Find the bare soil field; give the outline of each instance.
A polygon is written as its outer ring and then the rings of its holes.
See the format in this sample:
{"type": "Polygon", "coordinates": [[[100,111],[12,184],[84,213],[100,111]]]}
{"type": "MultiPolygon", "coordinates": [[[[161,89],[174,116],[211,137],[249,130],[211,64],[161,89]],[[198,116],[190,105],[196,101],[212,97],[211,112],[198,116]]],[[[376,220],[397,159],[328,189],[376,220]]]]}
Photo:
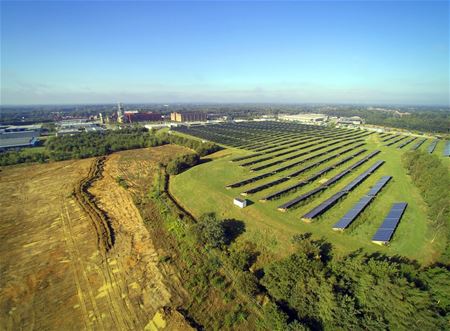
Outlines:
{"type": "Polygon", "coordinates": [[[133,201],[143,194],[154,169],[150,166],[167,159],[187,150],[176,146],[164,146],[145,150],[120,152],[104,158],[68,161],[36,165],[8,167],[1,169],[0,176],[1,203],[0,226],[0,327],[6,330],[156,330],[160,329],[185,330],[190,328],[181,314],[174,309],[180,301],[182,291],[173,272],[160,267],[158,253],[154,248],[151,237],[133,201]],[[124,176],[129,188],[125,189],[118,181],[119,176],[124,176]]]}

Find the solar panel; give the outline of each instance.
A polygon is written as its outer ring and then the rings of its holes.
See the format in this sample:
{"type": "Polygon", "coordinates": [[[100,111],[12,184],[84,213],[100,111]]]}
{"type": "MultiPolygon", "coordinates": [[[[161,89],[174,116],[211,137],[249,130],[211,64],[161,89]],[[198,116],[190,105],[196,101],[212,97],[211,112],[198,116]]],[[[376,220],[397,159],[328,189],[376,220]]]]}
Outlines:
{"type": "Polygon", "coordinates": [[[375,196],[387,183],[391,180],[392,176],[383,176],[369,191],[367,194],[369,196],[375,196]]]}
{"type": "Polygon", "coordinates": [[[412,148],[412,150],[417,150],[426,140],[427,139],[423,139],[421,140],[415,144],[412,148]]]}
{"type": "Polygon", "coordinates": [[[398,149],[402,149],[403,148],[410,143],[416,139],[418,138],[415,137],[413,138],[412,138],[408,140],[405,142],[404,142],[397,147],[398,149]]]}
{"type": "Polygon", "coordinates": [[[355,204],[353,208],[348,212],[333,226],[333,230],[343,230],[349,226],[357,217],[370,203],[374,198],[375,197],[369,196],[365,196],[359,200],[357,204],[355,204]]]}
{"type": "Polygon", "coordinates": [[[450,140],[447,140],[446,143],[443,154],[445,157],[449,157],[450,155],[450,140]]]}
{"type": "MultiPolygon", "coordinates": [[[[285,211],[289,208],[302,201],[308,198],[314,194],[320,191],[325,190],[329,186],[337,181],[349,173],[358,166],[362,164],[380,152],[378,149],[365,157],[361,160],[357,162],[329,180],[327,181],[319,187],[292,200],[278,207],[278,210],[285,211]]],[[[373,167],[378,167],[385,162],[383,161],[377,161],[373,167]]]]}
{"type": "Polygon", "coordinates": [[[437,139],[435,140],[430,144],[428,148],[428,152],[431,154],[433,153],[437,145],[438,141],[437,139]]]}
{"type": "Polygon", "coordinates": [[[304,215],[302,217],[303,220],[310,220],[320,215],[333,206],[340,198],[346,194],[345,192],[339,192],[334,195],[304,215]]]}
{"type": "Polygon", "coordinates": [[[391,208],[387,216],[373,237],[372,242],[380,244],[385,244],[390,241],[394,233],[407,206],[407,202],[402,202],[398,203],[394,203],[391,208]]]}
{"type": "MultiPolygon", "coordinates": [[[[332,170],[337,166],[343,163],[342,160],[333,165],[323,169],[316,173],[306,179],[299,182],[267,196],[260,200],[263,201],[271,200],[282,195],[283,194],[300,187],[305,185],[308,183],[313,181],[321,176],[325,173],[332,170]]],[[[305,171],[313,166],[318,165],[327,161],[335,157],[340,156],[337,154],[319,161],[315,165],[311,165],[301,169],[295,173],[292,173],[286,177],[290,178],[298,173],[305,171]]],[[[345,160],[351,159],[357,156],[366,151],[367,150],[363,149],[353,154],[345,160]]],[[[351,148],[341,151],[341,154],[345,153],[364,144],[360,144],[351,148]]]]}
{"type": "Polygon", "coordinates": [[[354,205],[352,209],[347,212],[333,227],[333,230],[343,230],[348,227],[371,202],[375,197],[375,196],[381,189],[392,177],[390,176],[384,176],[369,190],[368,194],[364,196],[354,205]]]}
{"type": "Polygon", "coordinates": [[[380,242],[382,243],[389,242],[393,234],[393,231],[389,229],[390,230],[384,229],[379,229],[372,238],[372,241],[375,242],[380,242]]]}

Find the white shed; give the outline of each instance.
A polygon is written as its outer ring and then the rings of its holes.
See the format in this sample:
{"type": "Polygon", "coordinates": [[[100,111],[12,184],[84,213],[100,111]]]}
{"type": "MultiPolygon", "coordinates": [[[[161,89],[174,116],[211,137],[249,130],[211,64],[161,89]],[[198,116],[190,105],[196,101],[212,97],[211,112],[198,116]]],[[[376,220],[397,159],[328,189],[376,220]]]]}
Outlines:
{"type": "Polygon", "coordinates": [[[245,199],[238,198],[234,198],[234,202],[233,200],[234,205],[239,206],[237,207],[243,208],[247,206],[247,200],[245,199]]]}

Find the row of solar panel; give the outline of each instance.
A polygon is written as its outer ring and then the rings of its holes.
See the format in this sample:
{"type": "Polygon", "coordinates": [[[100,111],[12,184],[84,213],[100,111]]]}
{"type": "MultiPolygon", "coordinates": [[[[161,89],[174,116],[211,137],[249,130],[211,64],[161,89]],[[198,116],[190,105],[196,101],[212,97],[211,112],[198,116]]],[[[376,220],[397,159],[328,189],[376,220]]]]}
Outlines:
{"type": "MultiPolygon", "coordinates": [[[[321,160],[304,167],[282,178],[259,186],[248,190],[240,194],[244,195],[255,193],[276,185],[297,176],[302,173],[312,168],[329,161],[358,147],[359,147],[365,144],[361,144],[344,150],[337,153],[329,156],[321,160]]],[[[327,171],[329,171],[366,151],[366,149],[363,149],[347,157],[335,164],[315,174],[307,179],[300,182],[280,191],[270,195],[260,200],[263,201],[270,200],[276,197],[294,189],[295,188],[305,185],[319,177],[327,171]]]]}
{"type": "Polygon", "coordinates": [[[401,135],[393,135],[391,136],[390,136],[384,139],[382,139],[382,142],[387,142],[391,140],[400,136],[401,135]]]}
{"type": "MultiPolygon", "coordinates": [[[[298,149],[285,151],[275,154],[266,156],[259,159],[254,160],[241,164],[241,166],[247,166],[252,165],[285,155],[317,145],[322,144],[328,141],[338,139],[338,141],[345,141],[364,137],[367,134],[356,133],[358,134],[353,134],[337,135],[329,137],[323,138],[322,137],[320,141],[316,138],[312,140],[316,141],[304,146],[299,147],[298,149]]],[[[295,156],[292,156],[291,159],[295,158],[295,156]]],[[[309,152],[314,151],[313,149],[309,152]]],[[[329,144],[330,146],[334,144],[329,144]]],[[[337,143],[339,142],[335,142],[335,144],[337,143]]],[[[268,166],[264,167],[267,168],[268,166]]],[[[285,159],[288,160],[290,159],[285,159]]]]}
{"type": "Polygon", "coordinates": [[[402,217],[407,206],[407,202],[401,202],[399,203],[394,203],[391,209],[386,217],[384,221],[375,234],[372,239],[372,242],[379,244],[384,244],[388,243],[391,239],[402,217]]]}
{"type": "Polygon", "coordinates": [[[434,151],[438,143],[438,139],[434,140],[429,146],[428,149],[428,153],[432,154],[434,151]]]}
{"type": "Polygon", "coordinates": [[[284,149],[293,147],[312,141],[317,139],[318,138],[313,138],[306,136],[302,136],[297,139],[300,142],[296,142],[292,143],[292,139],[289,143],[286,144],[285,142],[274,147],[268,147],[268,150],[240,157],[230,160],[230,162],[238,162],[242,161],[259,156],[260,156],[280,151],[284,149]],[[278,146],[282,146],[283,147],[278,147],[278,146]]]}
{"type": "MultiPolygon", "coordinates": [[[[223,128],[219,125],[210,126],[194,127],[187,128],[183,127],[176,128],[173,130],[189,134],[220,143],[227,144],[239,147],[257,143],[258,141],[263,142],[266,144],[268,139],[274,140],[280,137],[286,137],[293,136],[293,134],[282,132],[274,133],[270,136],[266,131],[263,136],[254,136],[250,134],[246,131],[242,131],[238,135],[236,130],[229,130],[223,128]]],[[[262,146],[261,142],[258,146],[262,146]]]]}
{"type": "MultiPolygon", "coordinates": [[[[174,130],[187,133],[196,136],[221,143],[239,147],[244,146],[250,146],[249,144],[255,143],[259,140],[260,144],[254,145],[254,148],[267,146],[268,137],[272,139],[276,137],[287,136],[292,136],[297,133],[303,132],[309,132],[316,137],[324,132],[332,134],[336,134],[336,130],[333,130],[321,127],[310,126],[299,124],[271,122],[264,123],[250,123],[228,124],[193,126],[189,128],[182,127],[176,128],[174,130]]],[[[347,132],[349,131],[339,129],[338,132],[347,132]]]]}
{"type": "Polygon", "coordinates": [[[404,137],[401,137],[392,141],[385,145],[387,147],[388,147],[397,143],[407,138],[407,136],[402,136],[404,137]]]}
{"type": "Polygon", "coordinates": [[[337,223],[333,225],[333,230],[343,230],[350,226],[351,224],[373,200],[375,197],[381,190],[392,178],[391,176],[383,176],[369,191],[369,192],[360,199],[337,223]]]}
{"type": "MultiPolygon", "coordinates": [[[[262,139],[265,145],[254,149],[255,152],[259,152],[264,151],[264,155],[275,151],[284,149],[289,148],[293,141],[298,141],[300,137],[304,141],[310,141],[327,138],[335,136],[341,136],[350,133],[346,132],[345,133],[339,132],[327,132],[329,131],[320,132],[300,131],[302,132],[288,133],[289,137],[281,138],[275,140],[271,140],[270,143],[267,143],[267,136],[263,136],[266,137],[262,139]]],[[[250,158],[255,156],[253,155],[249,155],[250,158]]]]}
{"type": "Polygon", "coordinates": [[[401,149],[403,148],[409,144],[413,141],[417,139],[418,138],[414,137],[412,138],[411,138],[401,144],[396,148],[401,149]]]}
{"type": "Polygon", "coordinates": [[[315,142],[310,143],[308,140],[308,144],[304,145],[303,146],[304,143],[301,144],[302,146],[293,150],[291,150],[285,151],[267,156],[241,164],[239,165],[242,166],[248,166],[252,165],[272,159],[276,157],[284,156],[285,155],[301,150],[320,144],[324,143],[330,140],[332,140],[332,138],[329,138],[321,140],[315,139],[315,142]]]}
{"type": "Polygon", "coordinates": [[[450,155],[450,140],[447,140],[446,143],[443,154],[445,157],[449,157],[450,155]]]}
{"type": "Polygon", "coordinates": [[[320,146],[314,148],[304,152],[298,153],[294,155],[285,158],[281,160],[277,160],[260,166],[249,169],[252,171],[259,171],[265,169],[266,169],[275,165],[281,164],[291,160],[293,160],[305,155],[321,150],[325,148],[337,145],[343,142],[350,141],[348,144],[358,143],[362,143],[364,141],[362,140],[355,140],[355,138],[348,138],[336,141],[329,143],[325,146],[320,145],[320,146]]]}
{"type": "Polygon", "coordinates": [[[381,151],[376,150],[357,162],[335,176],[328,180],[323,184],[317,188],[303,194],[294,199],[287,202],[279,206],[278,210],[282,211],[286,211],[301,202],[307,199],[313,195],[319,192],[324,190],[348,174],[355,169],[360,166],[379,153],[381,151]]]}
{"type": "Polygon", "coordinates": [[[419,141],[412,147],[412,150],[416,150],[428,139],[423,139],[419,141]]]}
{"type": "MultiPolygon", "coordinates": [[[[275,169],[266,173],[243,180],[226,186],[227,189],[232,188],[240,187],[259,180],[266,178],[275,174],[289,169],[308,161],[339,149],[344,147],[356,143],[352,141],[336,147],[330,150],[325,151],[311,156],[305,159],[284,166],[280,168],[275,169]]],[[[321,147],[323,148],[329,147],[331,144],[330,145],[321,147]]]]}
{"type": "Polygon", "coordinates": [[[380,166],[384,164],[383,160],[378,161],[367,170],[352,181],[341,190],[328,199],[311,210],[307,213],[302,216],[302,220],[309,222],[313,219],[321,215],[328,210],[339,200],[346,195],[363,182],[377,170],[380,166]]]}

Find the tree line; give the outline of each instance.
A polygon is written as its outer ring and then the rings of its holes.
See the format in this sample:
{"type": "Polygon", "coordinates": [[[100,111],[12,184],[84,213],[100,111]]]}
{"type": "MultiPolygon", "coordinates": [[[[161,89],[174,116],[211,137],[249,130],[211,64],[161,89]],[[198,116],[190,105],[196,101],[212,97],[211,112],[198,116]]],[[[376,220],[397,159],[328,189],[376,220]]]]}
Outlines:
{"type": "Polygon", "coordinates": [[[0,154],[0,166],[11,165],[20,163],[58,161],[72,159],[79,159],[106,155],[114,152],[131,149],[159,146],[172,143],[193,149],[200,156],[207,155],[220,149],[219,146],[209,142],[202,142],[197,140],[166,134],[158,134],[154,132],[150,132],[145,128],[134,128],[130,127],[119,130],[110,130],[103,132],[99,132],[81,133],[77,135],[70,136],[50,137],[45,143],[44,150],[32,153],[28,153],[24,150],[18,151],[8,151],[0,154]]]}
{"type": "Polygon", "coordinates": [[[440,161],[439,157],[418,150],[405,153],[402,157],[403,163],[414,183],[419,189],[424,200],[428,206],[428,216],[430,220],[433,233],[433,242],[438,235],[445,234],[447,238],[447,244],[443,259],[450,262],[450,230],[449,226],[450,214],[450,173],[447,167],[440,161]]]}

